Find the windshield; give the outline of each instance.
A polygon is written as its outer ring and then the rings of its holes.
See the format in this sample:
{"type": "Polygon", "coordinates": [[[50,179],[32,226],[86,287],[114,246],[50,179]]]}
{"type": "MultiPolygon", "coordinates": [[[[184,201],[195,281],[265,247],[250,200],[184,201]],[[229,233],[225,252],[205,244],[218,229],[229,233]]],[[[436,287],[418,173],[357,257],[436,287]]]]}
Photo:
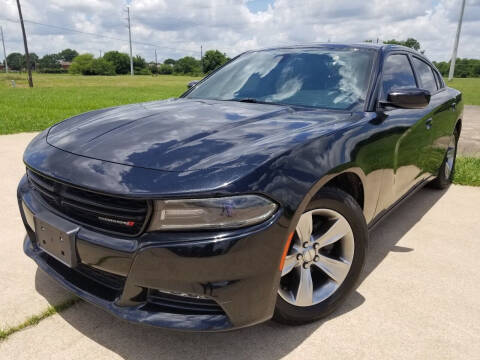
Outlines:
{"type": "Polygon", "coordinates": [[[369,79],[375,53],[373,50],[348,48],[344,49],[310,48],[308,49],[284,49],[250,52],[242,55],[213,74],[187,94],[186,98],[272,103],[335,109],[349,110],[363,105],[366,96],[369,79]]]}

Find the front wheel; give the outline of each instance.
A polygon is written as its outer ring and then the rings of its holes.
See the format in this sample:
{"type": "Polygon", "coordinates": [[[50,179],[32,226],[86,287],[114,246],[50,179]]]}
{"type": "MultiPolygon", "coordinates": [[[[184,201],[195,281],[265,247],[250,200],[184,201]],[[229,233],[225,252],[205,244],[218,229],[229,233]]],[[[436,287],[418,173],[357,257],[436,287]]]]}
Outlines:
{"type": "Polygon", "coordinates": [[[348,194],[336,188],[325,188],[320,191],[307,207],[306,211],[300,216],[283,268],[277,298],[274,320],[288,324],[301,324],[311,322],[326,316],[339,307],[343,301],[354,288],[364,265],[368,236],[367,227],[362,210],[355,200],[348,194]]]}

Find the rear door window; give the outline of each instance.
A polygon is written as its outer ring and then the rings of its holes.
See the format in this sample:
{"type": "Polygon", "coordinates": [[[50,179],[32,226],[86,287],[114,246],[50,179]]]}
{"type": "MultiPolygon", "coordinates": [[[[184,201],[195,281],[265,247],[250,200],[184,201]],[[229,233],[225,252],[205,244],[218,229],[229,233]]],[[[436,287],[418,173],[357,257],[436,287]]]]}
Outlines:
{"type": "Polygon", "coordinates": [[[404,54],[395,54],[388,56],[384,63],[383,70],[382,90],[381,99],[385,100],[391,91],[403,88],[416,88],[417,86],[412,68],[408,57],[404,54]]]}
{"type": "Polygon", "coordinates": [[[413,56],[413,62],[421,83],[420,86],[423,89],[428,90],[432,93],[437,92],[437,86],[433,70],[428,64],[421,60],[413,56]]]}
{"type": "Polygon", "coordinates": [[[444,84],[441,77],[438,72],[434,71],[434,75],[435,75],[437,81],[437,85],[438,89],[440,89],[444,87],[444,84]]]}

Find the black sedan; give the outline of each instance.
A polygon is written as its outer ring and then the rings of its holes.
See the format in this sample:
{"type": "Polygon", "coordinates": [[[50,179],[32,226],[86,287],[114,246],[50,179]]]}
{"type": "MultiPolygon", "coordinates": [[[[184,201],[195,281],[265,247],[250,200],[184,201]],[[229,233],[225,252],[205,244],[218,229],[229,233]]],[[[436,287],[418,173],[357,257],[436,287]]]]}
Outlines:
{"type": "Polygon", "coordinates": [[[23,250],[49,275],[80,297],[126,320],[168,328],[211,331],[244,327],[273,318],[286,324],[300,324],[320,319],[335,310],[355,287],[365,261],[369,229],[406,197],[426,184],[445,189],[451,182],[462,123],[463,104],[461,93],[446,86],[437,69],[421,54],[401,46],[326,44],[277,48],[245,52],[188,89],[180,98],[102,109],[72,117],[45,130],[31,142],[23,155],[27,170],[18,187],[19,208],[27,231],[23,250]]]}

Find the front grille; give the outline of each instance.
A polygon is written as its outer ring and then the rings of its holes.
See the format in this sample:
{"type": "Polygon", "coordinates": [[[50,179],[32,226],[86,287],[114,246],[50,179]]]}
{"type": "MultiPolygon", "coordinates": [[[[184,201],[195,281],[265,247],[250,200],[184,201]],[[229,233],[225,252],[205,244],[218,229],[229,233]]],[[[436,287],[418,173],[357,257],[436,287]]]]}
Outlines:
{"type": "Polygon", "coordinates": [[[140,234],[148,220],[149,210],[149,205],[147,201],[120,198],[96,193],[91,191],[81,189],[74,187],[52,180],[30,170],[27,170],[27,174],[30,184],[39,196],[52,208],[61,214],[73,220],[74,222],[88,226],[104,231],[133,236],[140,234]]]}
{"type": "Polygon", "coordinates": [[[169,293],[149,288],[147,296],[147,303],[156,307],[156,309],[154,310],[172,313],[186,314],[207,315],[225,314],[222,308],[214,300],[207,298],[202,298],[191,295],[183,294],[185,295],[177,295],[173,293],[169,293]]]}

